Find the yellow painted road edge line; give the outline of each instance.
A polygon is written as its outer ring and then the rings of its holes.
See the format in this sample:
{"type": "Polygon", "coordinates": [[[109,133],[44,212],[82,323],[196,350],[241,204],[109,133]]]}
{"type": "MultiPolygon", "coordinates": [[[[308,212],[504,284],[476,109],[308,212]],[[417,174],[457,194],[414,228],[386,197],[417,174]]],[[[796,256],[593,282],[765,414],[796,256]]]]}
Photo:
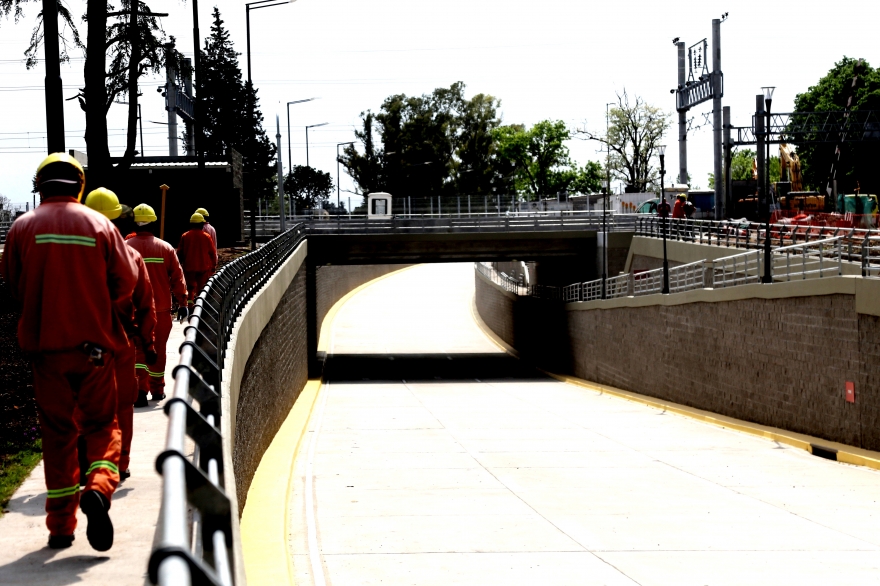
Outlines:
{"type": "MultiPolygon", "coordinates": [[[[824,439],[720,415],[707,411],[661,400],[570,376],[557,374],[538,368],[542,372],[551,377],[562,382],[582,387],[594,391],[688,417],[720,427],[730,429],[771,440],[813,453],[813,446],[836,452],[836,461],[880,470],[880,452],[863,449],[824,439]]],[[[520,354],[495,333],[482,319],[478,312],[474,298],[472,313],[475,321],[480,329],[500,348],[518,359],[520,354]]]]}
{"type": "MultiPolygon", "coordinates": [[[[295,571],[288,549],[290,498],[292,494],[296,463],[304,436],[319,396],[322,384],[320,379],[310,379],[305,385],[288,415],[264,454],[253,477],[240,523],[243,555],[247,582],[256,585],[270,584],[296,586],[295,571]]],[[[333,305],[322,322],[319,351],[326,351],[327,339],[323,334],[326,326],[328,331],[340,308],[353,296],[368,286],[392,275],[413,267],[407,266],[371,280],[348,293],[333,305]]]]}
{"type": "Polygon", "coordinates": [[[284,422],[264,454],[253,477],[241,521],[242,548],[247,580],[250,584],[295,585],[295,575],[288,547],[289,525],[289,501],[291,493],[296,460],[321,388],[321,380],[313,379],[307,382],[284,422]]]}

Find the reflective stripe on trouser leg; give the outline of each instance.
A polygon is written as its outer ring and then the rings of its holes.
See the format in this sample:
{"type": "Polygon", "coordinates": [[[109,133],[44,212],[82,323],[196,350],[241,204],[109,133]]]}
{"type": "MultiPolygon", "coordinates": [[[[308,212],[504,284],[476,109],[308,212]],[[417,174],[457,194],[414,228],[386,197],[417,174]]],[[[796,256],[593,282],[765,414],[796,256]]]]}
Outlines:
{"type": "MultiPolygon", "coordinates": [[[[120,434],[116,420],[116,391],[112,355],[105,355],[105,367],[94,367],[83,352],[72,351],[39,356],[34,363],[34,390],[40,418],[46,485],[52,496],[46,500],[47,526],[51,535],[71,535],[76,527],[76,510],[79,500],[79,492],[71,489],[79,482],[79,466],[77,460],[77,432],[85,438],[88,461],[118,461],[120,445],[120,434]]],[[[118,473],[107,468],[90,474],[86,488],[99,491],[110,500],[118,482],[118,473]]]]}
{"type": "Polygon", "coordinates": [[[173,324],[173,318],[170,310],[166,312],[157,313],[157,321],[155,331],[155,347],[157,355],[157,362],[148,368],[149,376],[149,389],[155,393],[163,394],[165,386],[165,373],[167,358],[167,343],[173,324]]]}
{"type": "Polygon", "coordinates": [[[138,381],[136,371],[136,351],[134,343],[129,343],[128,347],[118,352],[115,361],[115,374],[118,397],[117,404],[117,419],[121,434],[121,445],[118,469],[127,470],[129,466],[131,445],[133,436],[133,426],[134,404],[138,397],[138,381]]]}

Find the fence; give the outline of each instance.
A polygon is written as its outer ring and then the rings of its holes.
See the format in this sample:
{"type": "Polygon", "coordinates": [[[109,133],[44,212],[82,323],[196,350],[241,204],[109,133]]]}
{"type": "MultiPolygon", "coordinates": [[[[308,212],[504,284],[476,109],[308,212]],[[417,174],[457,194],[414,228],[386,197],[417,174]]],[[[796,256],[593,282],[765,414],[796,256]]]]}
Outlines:
{"type": "Polygon", "coordinates": [[[152,583],[164,586],[196,584],[232,586],[235,573],[233,552],[232,515],[236,515],[225,489],[231,478],[224,469],[224,441],[221,434],[221,381],[227,342],[242,308],[274,273],[305,237],[304,225],[299,224],[252,253],[234,260],[212,277],[196,299],[181,348],[179,364],[174,369],[173,397],[164,405],[169,421],[166,448],[157,460],[156,466],[163,479],[162,504],[157,530],[157,540],[149,562],[148,574],[152,583]],[[192,458],[187,458],[187,437],[196,444],[192,458]],[[192,404],[198,402],[198,411],[192,404]]]}
{"type": "Polygon", "coordinates": [[[526,286],[519,281],[508,275],[495,269],[490,263],[478,262],[474,265],[478,272],[507,291],[520,296],[527,296],[547,300],[557,301],[564,299],[563,289],[555,286],[539,285],[534,285],[526,286]]]}
{"type": "MultiPolygon", "coordinates": [[[[847,242],[845,237],[838,237],[772,249],[770,260],[770,275],[773,282],[797,279],[819,278],[827,276],[838,276],[843,274],[843,261],[853,255],[851,243],[847,242]]],[[[764,250],[756,250],[715,260],[712,269],[714,288],[722,288],[744,284],[761,282],[764,274],[764,250]]],[[[867,270],[877,270],[868,265],[867,270]]]]}

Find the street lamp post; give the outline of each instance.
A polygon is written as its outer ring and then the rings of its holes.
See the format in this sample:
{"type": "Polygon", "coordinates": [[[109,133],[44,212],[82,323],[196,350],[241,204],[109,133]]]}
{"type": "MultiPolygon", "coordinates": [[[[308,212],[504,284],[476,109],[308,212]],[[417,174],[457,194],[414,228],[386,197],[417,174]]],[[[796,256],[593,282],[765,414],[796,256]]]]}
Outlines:
{"type": "Polygon", "coordinates": [[[766,122],[764,130],[765,134],[766,152],[764,170],[764,177],[761,178],[764,188],[765,239],[764,246],[764,272],[762,280],[763,283],[772,283],[771,254],[771,236],[770,229],[771,207],[770,182],[770,145],[771,123],[771,110],[772,98],[776,87],[770,86],[762,87],[764,97],[766,122]]]}
{"type": "Polygon", "coordinates": [[[610,195],[611,188],[610,181],[610,143],[608,143],[609,119],[609,106],[615,103],[606,103],[606,173],[605,194],[603,197],[603,214],[602,218],[603,240],[602,265],[601,299],[606,299],[607,293],[606,285],[607,277],[607,255],[608,245],[607,222],[606,218],[607,212],[607,200],[610,195]]]}
{"type": "Polygon", "coordinates": [[[306,140],[306,149],[307,163],[307,167],[310,166],[309,161],[308,134],[308,130],[311,128],[323,126],[329,124],[325,122],[326,123],[322,123],[311,125],[305,126],[306,140]]]}
{"type": "MultiPolygon", "coordinates": [[[[257,0],[253,2],[246,3],[246,33],[248,88],[248,112],[251,122],[254,117],[254,105],[251,96],[251,91],[253,87],[252,81],[251,70],[250,25],[250,11],[258,9],[292,3],[297,0],[257,0]]],[[[250,196],[251,217],[250,221],[251,237],[251,249],[256,249],[256,195],[250,196]]],[[[196,57],[198,60],[199,49],[197,40],[196,43],[196,57]]]]}
{"type": "Polygon", "coordinates": [[[340,211],[340,170],[339,151],[339,147],[345,145],[351,145],[355,142],[351,141],[349,142],[338,143],[336,146],[337,150],[337,158],[336,156],[337,164],[337,215],[340,211]]]}
{"type": "Polygon", "coordinates": [[[290,105],[308,102],[315,100],[317,98],[310,98],[308,99],[298,100],[287,102],[287,118],[288,140],[288,153],[289,163],[288,167],[290,172],[292,171],[291,144],[290,117],[290,112],[289,107],[290,105]]]}
{"type": "Polygon", "coordinates": [[[662,294],[669,294],[669,270],[667,252],[667,226],[669,211],[669,205],[666,200],[664,177],[665,175],[665,145],[659,145],[658,151],[661,167],[660,173],[661,185],[661,192],[662,200],[658,210],[662,223],[663,255],[663,279],[662,294]]]}

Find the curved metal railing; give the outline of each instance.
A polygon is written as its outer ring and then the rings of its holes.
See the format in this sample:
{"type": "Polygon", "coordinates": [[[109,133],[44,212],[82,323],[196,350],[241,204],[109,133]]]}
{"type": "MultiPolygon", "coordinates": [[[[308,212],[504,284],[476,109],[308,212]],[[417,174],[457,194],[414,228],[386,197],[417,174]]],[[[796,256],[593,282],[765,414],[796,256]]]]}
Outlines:
{"type": "Polygon", "coordinates": [[[233,261],[211,277],[198,296],[184,332],[185,340],[181,346],[179,363],[173,370],[173,394],[164,407],[169,421],[165,450],[157,457],[156,468],[163,478],[162,504],[155,545],[149,562],[148,573],[152,583],[164,586],[197,584],[231,586],[235,576],[232,527],[233,516],[238,514],[226,492],[227,483],[233,477],[224,470],[222,427],[221,384],[227,345],[242,309],[305,238],[304,225],[299,223],[255,251],[233,261]],[[190,457],[188,438],[195,444],[190,457]]]}

